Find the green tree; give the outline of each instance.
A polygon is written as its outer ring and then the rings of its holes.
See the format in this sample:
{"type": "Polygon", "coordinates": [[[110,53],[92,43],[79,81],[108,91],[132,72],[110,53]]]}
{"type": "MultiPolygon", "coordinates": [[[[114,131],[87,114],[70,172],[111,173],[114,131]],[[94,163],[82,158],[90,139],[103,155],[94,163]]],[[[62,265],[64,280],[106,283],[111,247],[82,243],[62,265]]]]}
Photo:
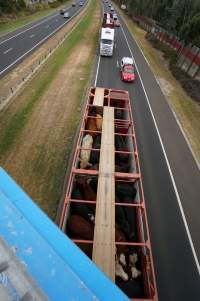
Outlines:
{"type": "Polygon", "coordinates": [[[27,6],[26,5],[24,0],[17,0],[17,1],[16,5],[19,10],[23,9],[27,6]]]}
{"type": "Polygon", "coordinates": [[[127,5],[128,10],[130,15],[140,15],[148,17],[153,19],[160,23],[162,27],[171,32],[177,35],[187,43],[190,42],[194,44],[199,45],[200,35],[200,0],[116,0],[117,3],[121,5],[123,3],[127,5]]]}
{"type": "Polygon", "coordinates": [[[193,16],[187,23],[183,25],[180,32],[180,36],[186,43],[190,43],[194,44],[199,47],[200,47],[200,14],[193,16]]]}
{"type": "Polygon", "coordinates": [[[14,12],[18,10],[24,9],[26,7],[25,2],[24,0],[0,0],[0,9],[2,13],[9,13],[14,12]]]}

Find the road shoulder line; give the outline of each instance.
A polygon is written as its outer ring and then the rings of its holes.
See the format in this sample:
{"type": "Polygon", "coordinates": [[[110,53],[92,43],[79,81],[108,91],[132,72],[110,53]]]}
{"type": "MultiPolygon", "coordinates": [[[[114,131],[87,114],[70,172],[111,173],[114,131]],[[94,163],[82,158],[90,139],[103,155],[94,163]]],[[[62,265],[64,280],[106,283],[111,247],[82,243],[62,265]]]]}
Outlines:
{"type": "MultiPolygon", "coordinates": [[[[178,191],[173,174],[171,168],[166,152],[164,147],[160,133],[151,107],[149,99],[142,80],[141,76],[136,63],[135,64],[139,78],[147,101],[148,105],[154,124],[156,130],[161,146],[165,159],[170,176],[173,186],[176,196],[179,207],[183,221],[186,231],[190,245],[196,265],[199,276],[200,274],[200,266],[196,252],[194,246],[190,232],[186,219],[183,208],[178,191]]],[[[125,33],[122,27],[121,28],[121,29],[126,40],[130,53],[133,59],[133,54],[127,38],[125,33]]]]}

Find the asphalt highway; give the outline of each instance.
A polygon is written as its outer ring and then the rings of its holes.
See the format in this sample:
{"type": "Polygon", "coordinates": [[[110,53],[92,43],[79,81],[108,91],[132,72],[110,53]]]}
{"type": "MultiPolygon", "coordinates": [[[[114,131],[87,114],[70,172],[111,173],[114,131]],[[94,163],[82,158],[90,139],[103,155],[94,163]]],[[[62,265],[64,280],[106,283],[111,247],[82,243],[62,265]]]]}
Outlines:
{"type": "Polygon", "coordinates": [[[58,12],[54,13],[51,15],[29,24],[15,31],[4,36],[0,37],[0,77],[5,75],[9,71],[16,65],[20,63],[21,61],[49,38],[56,32],[69,22],[72,17],[82,9],[82,6],[78,6],[80,1],[76,1],[76,7],[68,6],[68,11],[70,15],[70,18],[66,19],[58,12]]]}
{"type": "MultiPolygon", "coordinates": [[[[200,200],[200,171],[173,113],[169,107],[165,98],[143,54],[121,18],[119,18],[122,26],[115,29],[116,47],[113,57],[97,57],[97,72],[92,83],[98,87],[122,89],[128,90],[130,94],[133,116],[135,123],[141,169],[142,174],[152,248],[159,300],[164,301],[182,301],[187,300],[200,301],[200,269],[199,265],[200,257],[200,220],[199,216],[200,200]],[[120,59],[124,56],[133,56],[137,67],[137,77],[135,83],[125,83],[121,81],[119,74],[120,59]]],[[[107,3],[103,3],[105,12],[111,12],[107,3]]]]}

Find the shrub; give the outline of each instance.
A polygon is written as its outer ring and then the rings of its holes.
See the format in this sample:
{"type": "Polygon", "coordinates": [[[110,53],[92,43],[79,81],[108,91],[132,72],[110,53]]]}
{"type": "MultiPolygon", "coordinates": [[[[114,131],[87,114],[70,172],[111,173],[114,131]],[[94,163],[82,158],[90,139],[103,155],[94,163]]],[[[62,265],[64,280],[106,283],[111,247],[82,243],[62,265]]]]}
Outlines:
{"type": "Polygon", "coordinates": [[[21,10],[26,8],[26,5],[24,0],[19,0],[16,2],[16,6],[18,10],[21,10]]]}
{"type": "Polygon", "coordinates": [[[152,43],[153,47],[163,52],[163,56],[169,63],[169,69],[175,78],[179,81],[181,85],[185,90],[191,98],[200,103],[200,86],[199,81],[196,80],[192,78],[184,71],[176,65],[178,56],[176,52],[165,44],[164,44],[157,39],[151,33],[147,33],[145,37],[152,43]]]}

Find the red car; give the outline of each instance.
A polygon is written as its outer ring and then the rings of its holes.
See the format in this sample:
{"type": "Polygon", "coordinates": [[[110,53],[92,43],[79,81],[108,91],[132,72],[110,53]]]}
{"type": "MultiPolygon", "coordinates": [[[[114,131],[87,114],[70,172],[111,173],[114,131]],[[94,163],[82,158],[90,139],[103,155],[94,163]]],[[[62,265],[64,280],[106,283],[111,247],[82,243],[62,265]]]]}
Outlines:
{"type": "Polygon", "coordinates": [[[133,82],[135,79],[134,66],[132,65],[125,65],[121,67],[121,79],[124,81],[129,82],[133,82]]]}

